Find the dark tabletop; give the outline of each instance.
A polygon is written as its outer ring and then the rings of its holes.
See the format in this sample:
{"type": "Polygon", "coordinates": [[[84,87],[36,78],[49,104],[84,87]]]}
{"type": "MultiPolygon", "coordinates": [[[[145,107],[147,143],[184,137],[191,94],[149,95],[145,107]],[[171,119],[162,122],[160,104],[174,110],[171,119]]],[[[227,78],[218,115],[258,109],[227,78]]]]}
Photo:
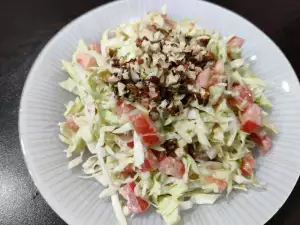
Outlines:
{"type": "MultiPolygon", "coordinates": [[[[18,116],[19,102],[23,85],[31,65],[39,52],[51,37],[65,25],[75,18],[87,11],[106,2],[101,0],[54,0],[48,1],[44,0],[0,0],[0,7],[0,225],[66,225],[63,221],[56,215],[39,194],[37,189],[32,181],[24,162],[18,137],[18,116]]],[[[296,73],[300,73],[299,53],[300,47],[300,0],[215,0],[214,2],[232,10],[240,14],[255,24],[274,40],[277,45],[281,48],[295,69],[296,73]]],[[[300,183],[299,181],[293,192],[282,208],[278,212],[266,225],[289,225],[300,224],[300,183]]]]}

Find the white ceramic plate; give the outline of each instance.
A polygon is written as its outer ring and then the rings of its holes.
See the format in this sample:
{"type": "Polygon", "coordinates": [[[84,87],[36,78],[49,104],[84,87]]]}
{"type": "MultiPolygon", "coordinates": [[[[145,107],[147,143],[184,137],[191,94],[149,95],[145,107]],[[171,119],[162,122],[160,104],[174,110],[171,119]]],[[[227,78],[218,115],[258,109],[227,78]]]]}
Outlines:
{"type": "MultiPolygon", "coordinates": [[[[201,17],[200,26],[221,31],[223,35],[236,34],[247,40],[244,46],[244,57],[250,62],[255,73],[262,77],[271,87],[267,94],[275,105],[271,118],[278,126],[281,132],[274,140],[274,146],[269,156],[258,158],[258,165],[257,174],[260,180],[268,184],[266,190],[251,189],[248,193],[234,192],[229,199],[221,201],[214,205],[203,205],[182,214],[184,224],[223,225],[256,225],[263,224],[269,220],[283,204],[291,192],[299,176],[300,170],[300,140],[299,117],[300,113],[299,102],[300,90],[297,78],[290,64],[275,44],[262,32],[253,25],[238,15],[225,9],[209,3],[195,0],[183,1],[165,0],[129,0],[120,2],[115,2],[95,9],[78,18],[63,29],[50,41],[40,54],[33,66],[28,77],[23,93],[21,104],[19,124],[20,134],[23,151],[30,172],[38,188],[51,207],[70,225],[86,225],[117,224],[112,208],[109,200],[99,200],[98,196],[102,188],[95,180],[79,180],[77,171],[68,171],[66,155],[62,152],[66,147],[58,139],[58,122],[63,120],[64,104],[74,97],[60,88],[58,82],[66,79],[67,75],[61,71],[60,59],[70,59],[79,39],[90,41],[100,39],[101,32],[108,28],[113,28],[121,23],[133,20],[152,10],[159,10],[163,3],[167,3],[168,14],[176,19],[201,17]]],[[[130,224],[142,225],[149,224],[163,224],[162,220],[153,210],[145,215],[135,217],[129,220],[130,224]]]]}

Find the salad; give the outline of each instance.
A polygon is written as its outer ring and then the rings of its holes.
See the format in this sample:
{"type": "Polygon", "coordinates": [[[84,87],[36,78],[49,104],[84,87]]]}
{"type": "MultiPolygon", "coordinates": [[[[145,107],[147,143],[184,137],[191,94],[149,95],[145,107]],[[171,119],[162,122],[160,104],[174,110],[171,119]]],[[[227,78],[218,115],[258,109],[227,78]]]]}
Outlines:
{"type": "Polygon", "coordinates": [[[69,75],[68,79],[60,83],[61,87],[75,94],[76,98],[66,104],[65,121],[59,124],[60,128],[59,139],[69,146],[65,151],[69,160],[69,169],[81,165],[84,174],[83,178],[94,178],[105,187],[98,197],[110,197],[117,218],[120,224],[127,224],[126,216],[144,212],[151,206],[155,207],[167,225],[177,224],[180,220],[180,211],[192,208],[194,204],[212,204],[223,195],[227,195],[235,189],[246,190],[249,185],[259,186],[255,176],[255,162],[254,153],[257,145],[265,155],[272,148],[271,133],[277,133],[276,129],[269,119],[266,109],[273,106],[263,93],[268,85],[254,74],[242,57],[242,47],[244,40],[238,36],[222,37],[219,32],[201,28],[192,20],[175,21],[167,17],[165,6],[161,12],[148,13],[138,21],[122,24],[115,29],[105,31],[100,42],[87,45],[84,41],[80,41],[71,61],[62,61],[63,68],[69,75]]]}

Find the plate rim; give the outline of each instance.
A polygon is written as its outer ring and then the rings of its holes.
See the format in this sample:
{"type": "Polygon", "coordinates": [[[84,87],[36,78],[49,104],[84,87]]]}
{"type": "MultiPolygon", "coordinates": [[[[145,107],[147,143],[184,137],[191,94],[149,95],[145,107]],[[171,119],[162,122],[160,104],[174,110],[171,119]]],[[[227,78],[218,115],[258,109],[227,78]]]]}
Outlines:
{"type": "MultiPolygon", "coordinates": [[[[52,36],[47,42],[37,56],[34,61],[28,73],[28,75],[24,84],[20,100],[18,116],[18,124],[19,140],[25,163],[31,177],[34,183],[38,190],[41,194],[46,202],[57,215],[68,224],[73,225],[77,225],[76,218],[70,214],[66,214],[60,213],[65,210],[61,205],[52,198],[45,187],[36,174],[33,166],[28,160],[26,147],[24,141],[26,137],[24,115],[21,109],[25,108],[27,98],[26,93],[28,93],[29,85],[33,78],[33,74],[37,67],[43,60],[45,53],[49,51],[54,43],[71,27],[79,21],[86,17],[91,15],[99,10],[103,10],[106,8],[112,7],[119,4],[131,1],[132,0],[117,0],[97,6],[90,10],[78,16],[65,25],[52,36]]],[[[216,7],[223,10],[235,15],[237,17],[244,22],[249,24],[259,31],[273,46],[278,52],[285,60],[287,65],[293,73],[293,77],[297,82],[297,87],[300,92],[300,82],[295,71],[293,67],[288,59],[277,44],[266,34],[258,27],[250,21],[241,15],[229,9],[214,3],[201,0],[188,0],[191,1],[195,1],[202,4],[206,4],[212,7],[216,7]]],[[[289,197],[294,189],[299,179],[300,175],[300,171],[298,171],[298,177],[290,184],[291,190],[289,190],[287,196],[285,196],[278,206],[273,208],[271,215],[265,216],[265,221],[260,221],[264,224],[267,223],[270,219],[274,217],[275,215],[286,202],[289,197]]]]}

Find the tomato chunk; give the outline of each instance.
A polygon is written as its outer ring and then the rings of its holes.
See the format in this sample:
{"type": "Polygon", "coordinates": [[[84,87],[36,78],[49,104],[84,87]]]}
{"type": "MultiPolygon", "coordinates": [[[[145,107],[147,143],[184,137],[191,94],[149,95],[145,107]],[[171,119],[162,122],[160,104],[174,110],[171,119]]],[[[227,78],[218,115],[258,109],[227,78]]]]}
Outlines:
{"type": "Polygon", "coordinates": [[[134,148],[134,143],[132,139],[131,142],[130,140],[127,144],[128,147],[133,148],[134,148]]]}
{"type": "Polygon", "coordinates": [[[243,158],[242,160],[241,167],[242,174],[246,176],[252,176],[254,167],[255,167],[255,160],[251,154],[246,154],[243,158]]]}
{"type": "Polygon", "coordinates": [[[163,18],[165,23],[172,29],[175,29],[175,26],[173,22],[170,22],[172,21],[168,19],[166,15],[162,15],[163,18]]]}
{"type": "Polygon", "coordinates": [[[127,104],[121,100],[117,100],[116,105],[116,113],[120,116],[124,114],[127,114],[131,111],[135,109],[135,107],[130,104],[127,104]]]}
{"type": "Polygon", "coordinates": [[[134,129],[141,138],[143,144],[148,145],[155,145],[160,143],[160,138],[156,129],[153,122],[148,115],[139,111],[137,111],[129,115],[129,120],[130,120],[132,124],[134,129]]]}
{"type": "Polygon", "coordinates": [[[136,185],[135,182],[131,182],[127,184],[121,188],[120,188],[119,192],[124,199],[128,200],[129,198],[130,193],[134,193],[134,189],[136,185]]]}
{"type": "Polygon", "coordinates": [[[272,147],[272,141],[266,134],[252,133],[249,137],[249,139],[253,141],[254,142],[259,145],[264,153],[268,153],[272,147]]]}
{"type": "Polygon", "coordinates": [[[70,118],[66,120],[66,125],[71,129],[76,132],[77,130],[78,132],[79,127],[72,118],[70,118]]]}
{"type": "Polygon", "coordinates": [[[202,86],[202,88],[207,88],[209,85],[210,80],[212,76],[212,74],[209,68],[208,68],[204,70],[197,75],[196,82],[196,86],[199,90],[202,86]]]}
{"type": "Polygon", "coordinates": [[[227,49],[231,50],[233,48],[240,48],[244,43],[244,39],[241,38],[236,36],[233,36],[232,38],[227,41],[227,49]]]}
{"type": "Polygon", "coordinates": [[[251,133],[261,126],[262,126],[263,122],[262,120],[261,109],[257,104],[253,104],[247,108],[242,115],[241,120],[241,130],[242,130],[248,133],[251,133]]]}
{"type": "Polygon", "coordinates": [[[86,53],[81,53],[76,57],[76,61],[85,69],[88,69],[89,67],[96,66],[97,63],[95,58],[92,56],[86,53]]]}
{"type": "Polygon", "coordinates": [[[170,157],[166,157],[160,162],[159,171],[178,178],[182,178],[185,172],[185,168],[183,162],[174,158],[170,157]]]}
{"type": "Polygon", "coordinates": [[[144,113],[140,112],[136,112],[138,113],[131,114],[129,117],[130,120],[136,132],[140,135],[155,133],[156,131],[156,130],[153,123],[149,117],[149,116],[144,113]]]}
{"type": "Polygon", "coordinates": [[[217,179],[212,176],[209,176],[205,177],[205,182],[209,183],[210,184],[216,184],[218,186],[219,190],[219,192],[223,192],[227,187],[227,182],[226,182],[222,180],[217,179]]]}
{"type": "Polygon", "coordinates": [[[147,201],[140,197],[136,196],[132,194],[128,195],[130,196],[128,201],[127,204],[129,211],[133,213],[139,213],[143,212],[147,210],[149,206],[149,203],[147,201]]]}
{"type": "Polygon", "coordinates": [[[90,44],[88,48],[89,50],[93,50],[99,53],[100,55],[101,53],[101,48],[100,44],[96,43],[91,43],[93,44],[90,44]]]}
{"type": "Polygon", "coordinates": [[[153,150],[147,150],[146,155],[144,162],[141,166],[141,171],[145,172],[148,171],[152,171],[156,170],[159,166],[159,162],[157,158],[153,152],[151,151],[153,150]]]}
{"type": "Polygon", "coordinates": [[[134,165],[131,163],[126,166],[128,167],[124,167],[126,168],[121,172],[126,173],[132,173],[136,171],[134,165]]]}
{"type": "Polygon", "coordinates": [[[254,101],[251,90],[246,87],[239,85],[234,85],[232,91],[234,94],[235,95],[231,97],[230,100],[231,105],[237,106],[242,110],[244,110],[250,106],[254,101]]]}
{"type": "Polygon", "coordinates": [[[160,137],[155,133],[151,133],[153,134],[146,134],[141,136],[142,140],[142,143],[146,144],[151,145],[159,144],[160,142],[160,137]]]}
{"type": "Polygon", "coordinates": [[[224,66],[224,62],[222,60],[218,60],[215,65],[214,67],[214,71],[216,74],[220,74],[220,75],[224,74],[225,69],[224,66]]]}
{"type": "Polygon", "coordinates": [[[119,191],[123,198],[124,197],[127,201],[127,205],[129,209],[130,212],[134,213],[138,213],[146,211],[149,206],[149,204],[147,201],[140,197],[135,195],[134,190],[135,186],[136,186],[135,182],[132,182],[127,184],[123,187],[119,191]]]}

